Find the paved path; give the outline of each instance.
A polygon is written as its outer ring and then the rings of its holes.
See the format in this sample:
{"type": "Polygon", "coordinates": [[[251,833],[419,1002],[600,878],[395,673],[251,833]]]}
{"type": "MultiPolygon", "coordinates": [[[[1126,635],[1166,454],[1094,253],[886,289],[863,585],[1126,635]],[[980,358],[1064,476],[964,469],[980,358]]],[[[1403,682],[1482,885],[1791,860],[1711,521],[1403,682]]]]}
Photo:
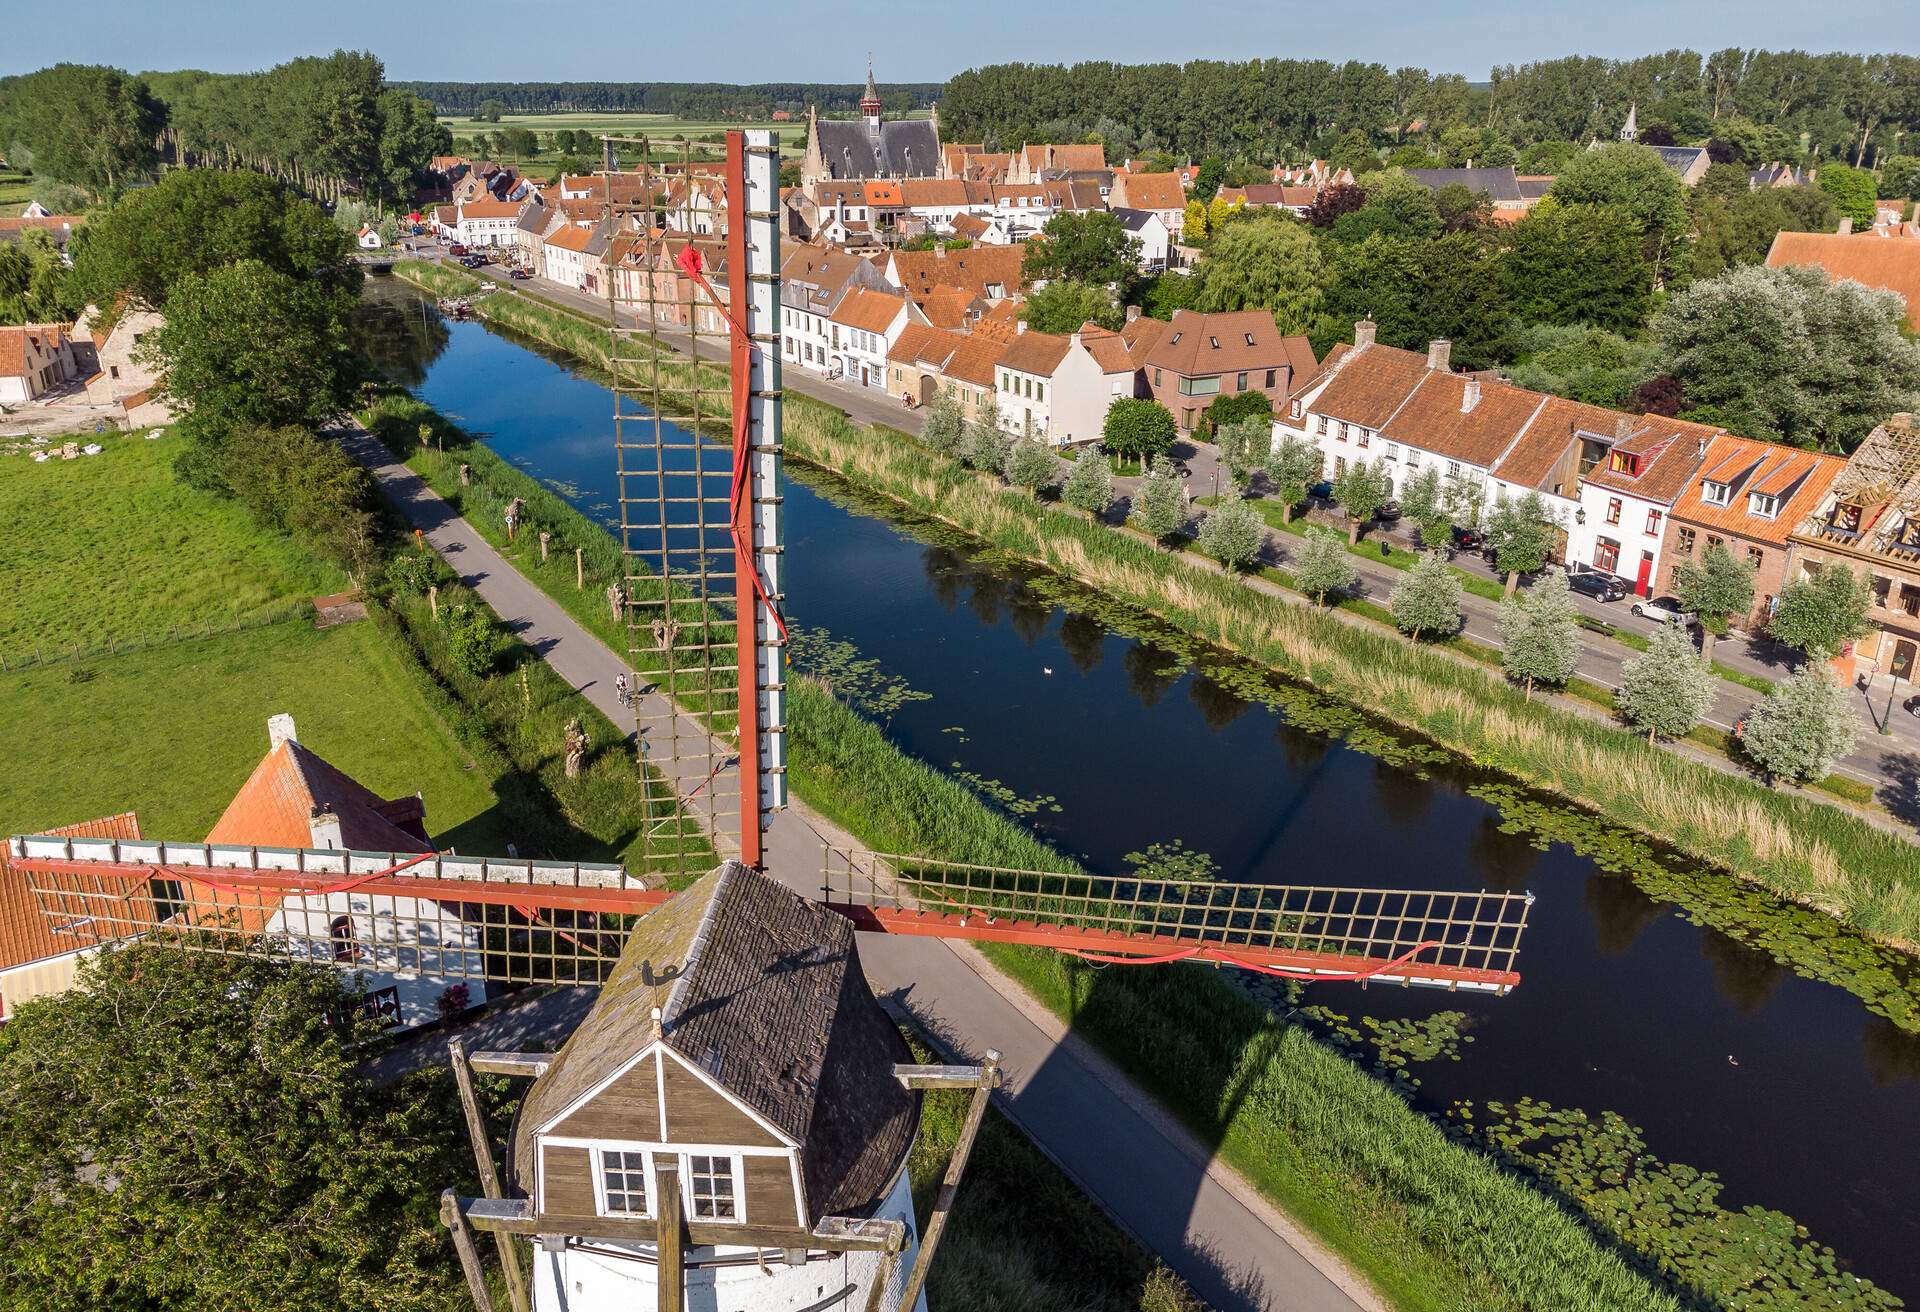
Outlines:
{"type": "MultiPolygon", "coordinates": [[[[1863,727],[1855,749],[1835,763],[1836,772],[1875,786],[1882,801],[1911,832],[1920,822],[1920,718],[1903,713],[1896,702],[1890,721],[1891,734],[1880,735],[1875,728],[1885,708],[1888,691],[1884,678],[1872,693],[1855,696],[1863,727]]],[[[884,425],[918,435],[924,423],[924,410],[908,410],[881,391],[827,378],[788,361],[781,378],[785,389],[834,405],[859,423],[884,425]]],[[[1767,641],[1730,638],[1716,644],[1714,659],[1734,669],[1768,679],[1780,679],[1790,667],[1790,656],[1767,641]]],[[[1624,663],[1638,654],[1634,648],[1602,635],[1583,630],[1579,673],[1606,688],[1618,687],[1624,663]]],[[[1190,495],[1213,495],[1225,481],[1218,471],[1217,447],[1184,438],[1177,453],[1186,467],[1190,495]]],[[[477,270],[514,290],[529,288],[545,299],[603,319],[607,302],[538,278],[514,283],[492,265],[477,270]]],[[[1704,719],[1709,725],[1727,731],[1760,697],[1751,689],[1723,680],[1717,684],[1715,706],[1704,719]]],[[[1498,648],[1497,603],[1469,593],[1463,597],[1466,636],[1498,648]]],[[[1625,603],[1604,604],[1576,593],[1574,603],[1583,612],[1628,632],[1650,633],[1658,622],[1631,615],[1625,603]]],[[[1358,594],[1383,605],[1402,572],[1357,555],[1351,558],[1362,579],[1358,594]]],[[[1293,535],[1268,530],[1268,562],[1285,566],[1298,539],[1293,535]]],[[[702,336],[698,356],[724,366],[724,347],[715,337],[702,336]]],[[[1469,572],[1493,579],[1495,573],[1479,557],[1460,553],[1453,562],[1469,572]]],[[[662,328],[660,338],[686,355],[694,344],[683,333],[662,328]]],[[[1717,753],[1698,757],[1716,768],[1738,770],[1717,753]]],[[[1138,478],[1116,478],[1116,494],[1130,494],[1138,478]]],[[[1395,550],[1413,550],[1410,538],[1390,537],[1395,550]]]]}
{"type": "MultiPolygon", "coordinates": [[[[1382,1307],[1376,1297],[1262,1199],[1114,1067],[966,946],[900,936],[868,935],[861,942],[862,960],[877,992],[888,996],[961,1051],[976,1055],[991,1045],[1002,1052],[1009,1083],[999,1105],[1033,1140],[1120,1223],[1184,1277],[1198,1295],[1223,1312],[1268,1308],[1281,1312],[1344,1312],[1382,1307]]],[[[356,430],[341,435],[346,449],[371,469],[385,494],[508,626],[616,724],[631,723],[631,713],[617,705],[613,683],[625,663],[515,569],[470,524],[368,434],[356,430]]],[[[768,869],[803,894],[817,893],[825,848],[860,848],[852,836],[799,805],[772,817],[765,842],[768,869]]],[[[578,1021],[579,996],[560,990],[484,1017],[489,1034],[558,1038],[578,1021]]]]}

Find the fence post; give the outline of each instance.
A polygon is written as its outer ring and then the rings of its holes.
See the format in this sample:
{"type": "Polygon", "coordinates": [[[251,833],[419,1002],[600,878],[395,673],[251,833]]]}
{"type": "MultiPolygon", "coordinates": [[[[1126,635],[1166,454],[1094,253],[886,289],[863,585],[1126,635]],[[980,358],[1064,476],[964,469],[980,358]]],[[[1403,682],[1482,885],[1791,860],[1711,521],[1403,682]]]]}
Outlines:
{"type": "Polygon", "coordinates": [[[578,546],[575,550],[576,560],[576,590],[584,590],[584,577],[583,548],[578,546]]]}

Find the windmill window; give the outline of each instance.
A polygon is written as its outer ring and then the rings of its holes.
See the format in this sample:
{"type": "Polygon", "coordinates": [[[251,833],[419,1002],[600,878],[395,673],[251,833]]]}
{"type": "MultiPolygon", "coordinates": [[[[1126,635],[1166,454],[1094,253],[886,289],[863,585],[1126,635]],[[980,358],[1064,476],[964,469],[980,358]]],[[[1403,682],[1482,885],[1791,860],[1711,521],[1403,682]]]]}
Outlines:
{"type": "Polygon", "coordinates": [[[691,1155],[685,1158],[690,1214],[695,1219],[721,1221],[742,1221],[737,1183],[737,1159],[729,1156],[691,1155]]]}
{"type": "Polygon", "coordinates": [[[602,1215],[649,1217],[648,1154],[642,1151],[602,1150],[599,1156],[601,1171],[601,1186],[599,1193],[602,1215]]]}

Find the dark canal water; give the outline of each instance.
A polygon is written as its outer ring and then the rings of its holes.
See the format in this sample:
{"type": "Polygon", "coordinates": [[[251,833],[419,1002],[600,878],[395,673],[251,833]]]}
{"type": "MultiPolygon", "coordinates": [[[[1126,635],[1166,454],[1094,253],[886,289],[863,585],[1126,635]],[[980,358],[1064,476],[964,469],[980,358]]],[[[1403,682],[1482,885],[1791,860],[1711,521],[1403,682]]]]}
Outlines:
{"type": "MultiPolygon", "coordinates": [[[[1211,856],[1231,878],[1268,882],[1528,889],[1538,896],[1519,963],[1525,984],[1504,1000],[1412,990],[1317,986],[1312,1000],[1344,1013],[1416,1018],[1463,1009],[1472,1039],[1458,1060],[1421,1063],[1417,1103],[1439,1113],[1458,1099],[1511,1101],[1526,1096],[1596,1113],[1609,1108],[1645,1130],[1650,1152],[1720,1174],[1728,1208],[1760,1205],[1788,1213],[1862,1275],[1913,1301],[1920,1288],[1920,1043],[1839,987],[1803,978],[1760,952],[1682,919],[1679,911],[1558,843],[1545,852],[1500,829],[1500,812],[1466,790],[1470,778],[1443,765],[1423,777],[1289,723],[1264,705],[1246,702],[1168,654],[1052,603],[1014,574],[855,510],[790,477],[787,497],[789,618],[830,631],[932,697],[900,707],[887,727],[898,746],[934,764],[995,780],[1017,795],[1056,799],[1025,818],[1040,833],[1096,870],[1121,871],[1127,854],[1174,838],[1211,856]]],[[[609,394],[562,364],[472,323],[442,325],[409,289],[381,280],[368,293],[382,326],[370,340],[421,396],[604,521],[613,514],[609,394]]]]}

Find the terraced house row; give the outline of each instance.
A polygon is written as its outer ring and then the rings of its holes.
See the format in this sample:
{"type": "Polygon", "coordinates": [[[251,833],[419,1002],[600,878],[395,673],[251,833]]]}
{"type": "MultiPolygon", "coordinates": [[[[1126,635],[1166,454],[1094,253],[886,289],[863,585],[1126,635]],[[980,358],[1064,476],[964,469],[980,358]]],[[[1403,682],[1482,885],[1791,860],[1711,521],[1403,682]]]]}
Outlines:
{"type": "Polygon", "coordinates": [[[1422,469],[1434,468],[1481,509],[1537,492],[1562,529],[1555,558],[1570,569],[1613,573],[1641,596],[1672,591],[1676,569],[1718,544],[1756,569],[1756,606],[1749,623],[1763,622],[1786,583],[1823,560],[1844,556],[1870,573],[1880,618],[1904,636],[1861,643],[1858,654],[1885,669],[1913,665],[1920,601],[1920,443],[1909,416],[1895,416],[1849,459],[1742,437],[1715,426],[1606,409],[1516,387],[1493,372],[1457,372],[1450,368],[1448,342],[1435,340],[1424,353],[1380,345],[1370,320],[1355,324],[1354,344],[1337,346],[1307,383],[1290,394],[1275,420],[1275,441],[1288,434],[1313,442],[1331,479],[1357,462],[1371,462],[1387,474],[1397,497],[1422,469]]]}

